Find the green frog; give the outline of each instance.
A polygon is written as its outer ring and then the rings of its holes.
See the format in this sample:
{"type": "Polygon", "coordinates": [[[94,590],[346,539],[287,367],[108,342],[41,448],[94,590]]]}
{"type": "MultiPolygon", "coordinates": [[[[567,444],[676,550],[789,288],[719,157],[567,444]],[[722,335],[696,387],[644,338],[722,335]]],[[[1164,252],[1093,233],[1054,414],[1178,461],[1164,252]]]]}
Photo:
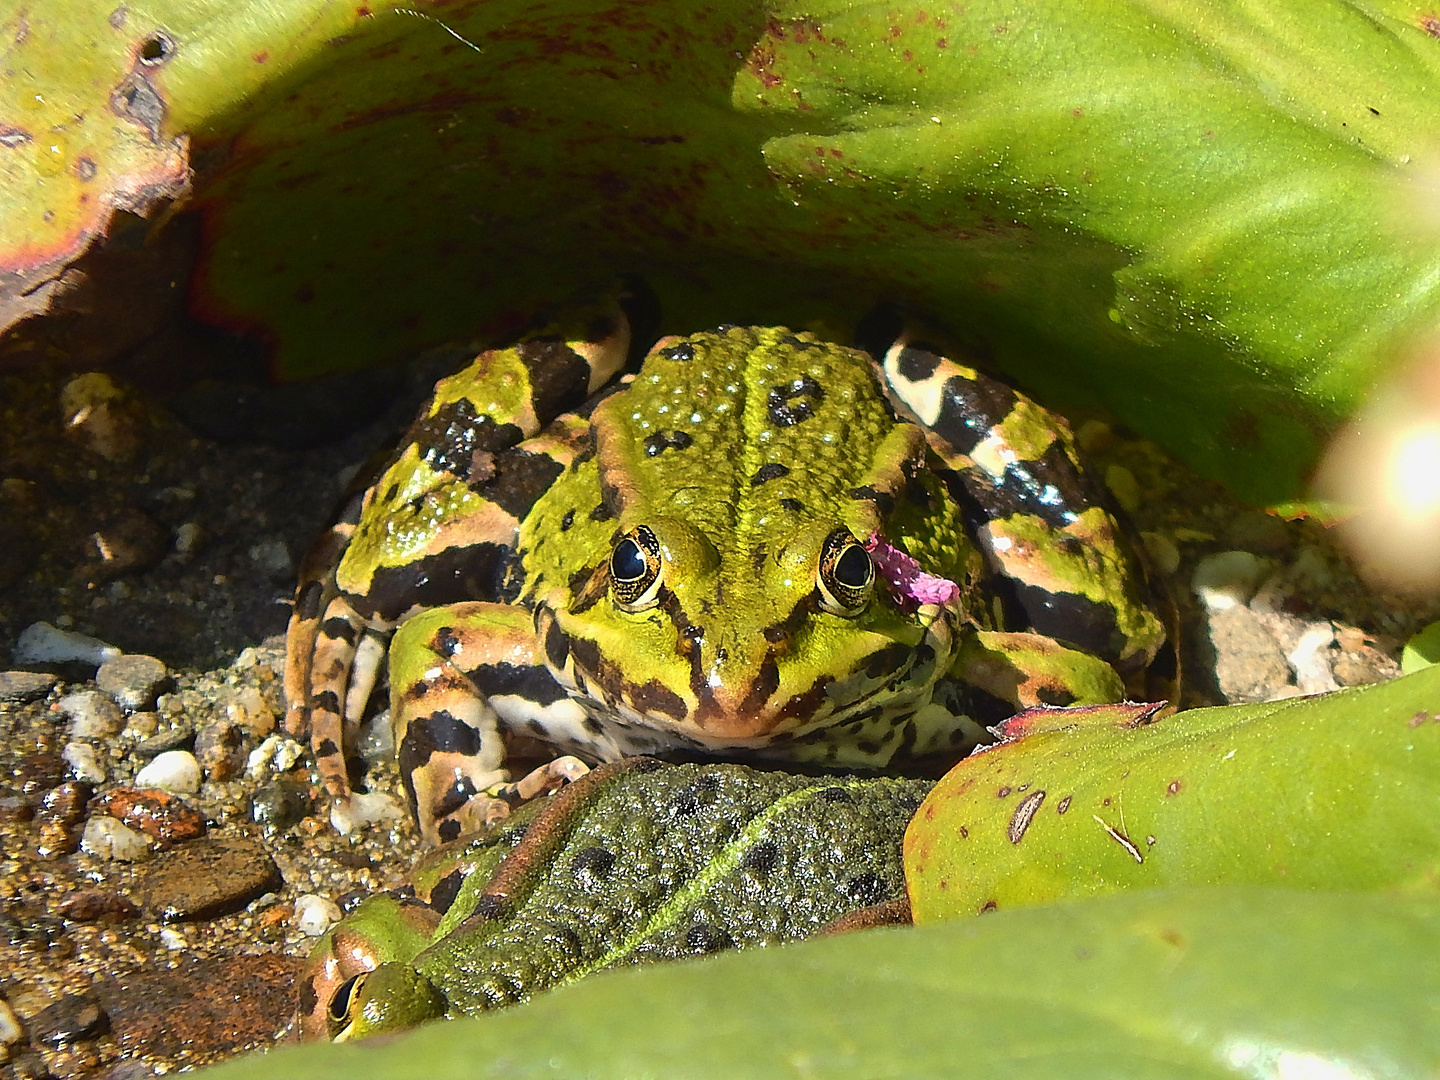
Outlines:
{"type": "Polygon", "coordinates": [[[784,328],[731,326],[658,341],[629,375],[630,323],[615,305],[581,313],[575,331],[537,332],[441,381],[378,479],[357,497],[305,563],[288,632],[288,730],[308,734],[340,828],[351,794],[343,752],[377,680],[387,637],[391,720],[409,805],[427,841],[446,842],[496,820],[521,798],[576,777],[590,764],[645,754],[866,770],[962,755],[987,738],[987,727],[1024,708],[1122,700],[1166,639],[1135,556],[1083,468],[1067,423],[1017,391],[904,334],[876,355],[784,328]],[[513,784],[506,770],[507,753],[528,740],[567,753],[513,784]]]}
{"type": "Polygon", "coordinates": [[[485,832],[438,847],[422,860],[403,889],[368,897],[319,941],[299,982],[297,1026],[302,1038],[344,1041],[505,1006],[599,970],[796,940],[818,931],[909,920],[900,848],[906,825],[932,784],[894,777],[806,776],[726,764],[664,764],[649,758],[628,758],[591,771],[552,798],[529,802],[485,832]]]}

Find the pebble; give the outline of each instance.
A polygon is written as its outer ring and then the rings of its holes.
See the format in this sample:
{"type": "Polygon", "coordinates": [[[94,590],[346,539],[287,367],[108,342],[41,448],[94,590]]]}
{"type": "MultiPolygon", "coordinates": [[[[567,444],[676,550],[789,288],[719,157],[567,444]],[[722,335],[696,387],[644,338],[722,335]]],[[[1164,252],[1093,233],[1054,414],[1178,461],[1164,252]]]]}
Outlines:
{"type": "Polygon", "coordinates": [[[72,853],[78,848],[81,837],[80,829],[57,820],[42,820],[39,825],[35,851],[41,859],[56,859],[72,853]]]}
{"type": "Polygon", "coordinates": [[[58,680],[57,676],[48,673],[19,671],[0,672],[0,703],[20,704],[43,698],[58,680]]]}
{"type": "Polygon", "coordinates": [[[150,858],[153,853],[148,839],[142,834],[128,827],[116,818],[98,814],[90,817],[85,826],[80,843],[81,850],[95,858],[123,862],[138,862],[150,858]]]}
{"type": "Polygon", "coordinates": [[[300,957],[269,955],[231,955],[205,959],[176,956],[174,964],[156,964],[119,971],[96,985],[96,992],[109,1016],[112,1032],[123,1054],[133,1059],[173,1058],[179,1055],[204,1060],[217,1052],[270,1042],[275,1031],[285,1026],[294,1010],[295,978],[305,962],[300,957]]]}
{"type": "Polygon", "coordinates": [[[114,922],[132,919],[138,916],[139,910],[131,901],[122,895],[97,889],[84,889],[67,894],[60,902],[58,909],[60,915],[67,920],[78,922],[114,922]]]}
{"type": "Polygon", "coordinates": [[[0,822],[28,822],[34,818],[35,800],[33,795],[6,794],[0,796],[0,822]]]}
{"type": "Polygon", "coordinates": [[[64,696],[56,703],[59,711],[70,720],[69,734],[71,738],[109,738],[119,733],[124,725],[124,717],[118,705],[106,694],[92,690],[72,692],[64,696]]]}
{"type": "Polygon", "coordinates": [[[213,781],[224,781],[237,777],[244,769],[251,746],[247,733],[242,727],[227,720],[218,720],[202,726],[195,736],[195,755],[206,776],[213,781]]]}
{"type": "Polygon", "coordinates": [[[164,663],[155,657],[141,654],[125,654],[102,664],[96,675],[97,686],[127,711],[132,712],[152,708],[162,686],[170,675],[164,663]]]}
{"type": "Polygon", "coordinates": [[[96,638],[70,631],[60,629],[47,622],[42,621],[31,624],[21,631],[12,650],[12,661],[18,664],[52,664],[78,662],[98,666],[122,654],[120,649],[96,638]]]}
{"type": "Polygon", "coordinates": [[[55,1046],[86,1039],[102,1033],[107,1025],[107,1017],[96,1000],[75,995],[66,995],[30,1018],[28,1025],[32,1040],[55,1046]]]}
{"type": "Polygon", "coordinates": [[[95,802],[95,810],[109,815],[155,839],[164,848],[203,836],[207,827],[206,818],[201,812],[174,795],[159,789],[142,789],[127,787],[116,787],[103,792],[95,802]]]}
{"type": "Polygon", "coordinates": [[[253,796],[251,802],[251,816],[268,838],[282,834],[309,814],[313,805],[308,784],[281,778],[259,789],[253,796]]]}
{"type": "Polygon", "coordinates": [[[24,1038],[24,1031],[17,1017],[5,1000],[0,997],[0,1048],[4,1048],[8,1052],[9,1048],[19,1043],[24,1038]]]}
{"type": "Polygon", "coordinates": [[[1197,564],[1192,579],[1192,590],[1212,613],[1249,602],[1272,565],[1270,561],[1246,551],[1232,550],[1206,556],[1197,564]]]}
{"type": "Polygon", "coordinates": [[[175,531],[173,542],[173,548],[176,554],[182,558],[187,560],[194,557],[200,550],[204,542],[204,533],[202,528],[197,522],[187,521],[179,526],[175,531]]]}
{"type": "Polygon", "coordinates": [[[24,755],[12,770],[12,775],[22,794],[30,794],[49,790],[63,781],[65,772],[65,764],[59,755],[49,751],[39,750],[24,755]]]}
{"type": "Polygon", "coordinates": [[[133,460],[141,447],[140,431],[135,411],[126,405],[126,395],[107,374],[91,372],[76,376],[63,387],[60,394],[62,425],[67,436],[109,461],[122,464],[133,460]]]}
{"type": "Polygon", "coordinates": [[[294,563],[283,538],[271,537],[252,545],[248,552],[248,556],[257,569],[277,583],[291,580],[294,575],[294,563]]]}
{"type": "Polygon", "coordinates": [[[340,920],[342,914],[338,906],[328,899],[316,894],[305,894],[296,898],[293,909],[293,920],[297,928],[306,936],[317,937],[324,933],[332,925],[340,920]]]}
{"type": "Polygon", "coordinates": [[[137,508],[125,508],[112,513],[91,536],[95,559],[86,563],[84,568],[91,581],[100,582],[154,566],[165,555],[169,544],[169,533],[147,514],[137,508]]]}
{"type": "Polygon", "coordinates": [[[1294,669],[1296,686],[1302,694],[1319,694],[1338,689],[1338,684],[1332,672],[1332,659],[1335,654],[1334,646],[1336,641],[1335,628],[1328,620],[1313,624],[1305,630],[1286,657],[1294,669]]]}
{"type": "Polygon", "coordinates": [[[305,752],[303,747],[297,742],[283,735],[270,735],[247,757],[246,774],[253,778],[262,779],[269,773],[276,774],[286,772],[302,758],[305,752]]]}
{"type": "Polygon", "coordinates": [[[62,758],[69,768],[70,773],[78,779],[93,785],[103,784],[107,777],[106,769],[99,759],[93,746],[86,742],[72,741],[66,744],[62,752],[62,758]]]}
{"type": "Polygon", "coordinates": [[[375,823],[402,820],[403,814],[400,805],[390,796],[382,792],[358,793],[351,794],[347,805],[335,804],[331,807],[330,820],[333,828],[343,836],[375,823]]]}
{"type": "Polygon", "coordinates": [[[1271,701],[1294,692],[1286,690],[1291,686],[1291,670],[1285,654],[1258,616],[1242,604],[1212,610],[1209,617],[1210,635],[1217,658],[1216,676],[1220,691],[1229,703],[1271,701]]]}
{"type": "Polygon", "coordinates": [[[150,787],[181,794],[193,794],[198,792],[201,782],[201,768],[194,754],[184,750],[168,750],[158,755],[136,774],[135,783],[137,787],[150,787]]]}
{"type": "Polygon", "coordinates": [[[370,765],[389,761],[393,759],[395,750],[393,727],[389,709],[384,709],[361,725],[355,740],[355,751],[370,765]]]}
{"type": "Polygon", "coordinates": [[[84,819],[88,802],[93,792],[90,785],[82,781],[71,780],[60,784],[49,792],[42,801],[39,816],[44,820],[53,821],[67,826],[76,824],[84,819]]]}
{"type": "Polygon", "coordinates": [[[174,927],[161,927],[158,936],[163,947],[171,951],[184,951],[188,949],[189,943],[186,937],[174,927]]]}
{"type": "Polygon", "coordinates": [[[279,869],[261,845],[251,840],[239,838],[224,840],[204,839],[191,842],[162,855],[147,870],[135,891],[143,911],[165,920],[208,918],[239,910],[262,893],[278,890],[283,884],[279,869]]]}
{"type": "Polygon", "coordinates": [[[254,687],[247,686],[239,689],[235,696],[235,700],[226,705],[225,710],[228,719],[243,728],[256,739],[263,739],[275,730],[275,715],[263,695],[254,687]]]}
{"type": "MultiPolygon", "coordinates": [[[[133,752],[136,756],[147,760],[152,759],[167,751],[182,749],[187,749],[192,746],[195,738],[195,731],[189,723],[182,722],[161,732],[155,733],[134,747],[133,752]]],[[[137,713],[136,716],[155,716],[158,714],[137,713]]]]}

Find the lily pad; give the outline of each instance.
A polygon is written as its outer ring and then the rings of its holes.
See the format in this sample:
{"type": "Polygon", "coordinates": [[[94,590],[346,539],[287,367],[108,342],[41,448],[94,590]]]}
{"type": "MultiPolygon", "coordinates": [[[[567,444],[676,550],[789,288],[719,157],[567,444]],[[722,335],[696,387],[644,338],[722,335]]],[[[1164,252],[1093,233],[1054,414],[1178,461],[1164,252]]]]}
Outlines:
{"type": "Polygon", "coordinates": [[[1003,725],[1004,741],[961,762],[936,786],[906,832],[906,874],[915,920],[923,922],[1074,897],[1161,886],[1267,884],[1322,890],[1410,889],[1431,892],[1440,876],[1440,819],[1433,810],[1440,795],[1440,666],[1386,683],[1304,699],[1188,711],[1150,722],[1154,710],[1132,705],[1026,712],[1003,725]]]}
{"type": "Polygon", "coordinates": [[[622,9],[588,0],[382,6],[251,0],[159,0],[142,8],[93,0],[57,0],[0,15],[8,80],[0,91],[0,260],[8,273],[9,319],[38,308],[117,205],[143,210],[195,170],[185,211],[203,220],[190,312],[270,343],[279,372],[294,376],[361,367],[446,340],[501,335],[572,289],[625,270],[645,273],[665,300],[667,331],[737,321],[812,325],[841,333],[876,299],[899,300],[928,312],[982,356],[1061,409],[1105,408],[1254,502],[1296,497],[1324,438],[1440,309],[1440,234],[1423,217],[1433,187],[1440,24],[1413,5],[1316,0],[1216,4],[1005,2],[910,8],[843,0],[815,4],[664,0],[622,9]]]}
{"type": "Polygon", "coordinates": [[[1199,1078],[1428,1076],[1440,1069],[1434,1022],[1440,1003],[1440,912],[1434,904],[1374,896],[1231,888],[1110,897],[924,927],[872,931],[678,964],[604,974],[490,1016],[431,1026],[384,1043],[288,1048],[227,1063],[202,1075],[227,1080],[301,1075],[324,1080],[362,1075],[433,1080],[469,1078],[828,1077],[914,1076],[1199,1078]]]}

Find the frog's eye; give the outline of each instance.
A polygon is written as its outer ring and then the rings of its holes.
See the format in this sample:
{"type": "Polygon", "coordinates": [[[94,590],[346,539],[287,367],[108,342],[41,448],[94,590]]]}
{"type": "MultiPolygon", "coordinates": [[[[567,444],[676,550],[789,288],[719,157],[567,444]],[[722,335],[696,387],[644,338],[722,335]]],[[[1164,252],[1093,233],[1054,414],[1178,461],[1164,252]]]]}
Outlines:
{"type": "Polygon", "coordinates": [[[649,527],[642,525],[628,531],[616,544],[609,562],[612,594],[616,603],[623,611],[636,612],[650,608],[657,603],[661,580],[662,561],[658,539],[649,527]]]}
{"type": "Polygon", "coordinates": [[[369,973],[361,972],[342,983],[331,997],[327,1010],[333,1037],[338,1032],[348,1026],[352,1018],[351,1014],[360,989],[369,973]]]}
{"type": "Polygon", "coordinates": [[[873,593],[875,574],[873,562],[863,547],[848,530],[842,528],[831,533],[822,547],[817,578],[821,609],[843,616],[857,616],[867,605],[873,593]]]}

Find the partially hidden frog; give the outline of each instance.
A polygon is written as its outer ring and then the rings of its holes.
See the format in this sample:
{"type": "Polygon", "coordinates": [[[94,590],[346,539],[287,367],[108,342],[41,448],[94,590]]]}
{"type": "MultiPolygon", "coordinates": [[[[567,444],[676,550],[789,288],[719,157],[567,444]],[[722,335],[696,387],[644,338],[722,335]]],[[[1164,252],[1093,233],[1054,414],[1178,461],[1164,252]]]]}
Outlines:
{"type": "MultiPolygon", "coordinates": [[[[969,751],[994,723],[1025,707],[1119,701],[1166,638],[1134,556],[1081,465],[1067,423],[1011,388],[904,336],[877,357],[782,328],[732,326],[657,342],[633,375],[624,376],[630,326],[618,307],[585,315],[581,332],[540,334],[486,354],[440,383],[380,477],[353,503],[304,568],[287,640],[288,730],[308,733],[339,825],[351,794],[343,751],[375,684],[387,636],[391,714],[400,769],[422,836],[437,844],[493,821],[517,799],[505,769],[507,739],[532,738],[594,764],[640,753],[869,769],[969,751]]],[[[564,757],[534,787],[573,777],[586,766],[564,757]]]]}
{"type": "Polygon", "coordinates": [[[552,798],[530,802],[489,830],[435,849],[417,865],[406,888],[369,897],[319,940],[299,984],[297,1026],[302,1038],[343,1041],[501,1007],[604,969],[796,940],[821,930],[908,920],[901,855],[903,830],[932,783],[895,777],[804,776],[727,764],[663,764],[650,758],[630,758],[595,769],[552,798]]]}

